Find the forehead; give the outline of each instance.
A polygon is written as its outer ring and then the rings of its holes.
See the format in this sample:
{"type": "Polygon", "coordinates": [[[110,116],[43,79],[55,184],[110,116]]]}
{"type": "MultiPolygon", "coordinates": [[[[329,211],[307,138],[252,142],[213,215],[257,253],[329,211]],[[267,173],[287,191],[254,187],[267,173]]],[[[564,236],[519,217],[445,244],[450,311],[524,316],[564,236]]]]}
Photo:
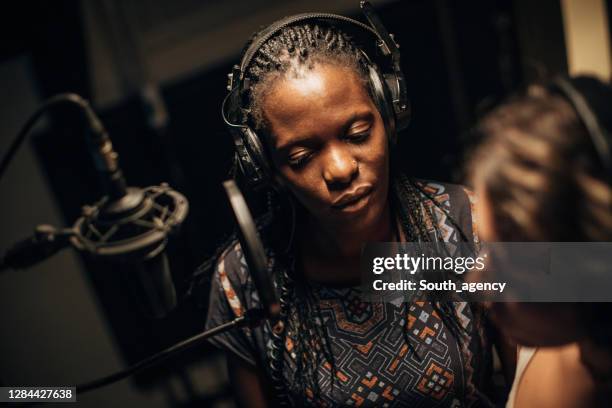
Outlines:
{"type": "Polygon", "coordinates": [[[278,80],[265,98],[263,105],[264,114],[270,125],[275,141],[275,145],[281,144],[291,138],[306,135],[323,135],[335,133],[354,115],[370,111],[372,107],[372,103],[363,83],[355,72],[349,68],[327,65],[316,65],[311,69],[295,76],[291,75],[278,80]]]}

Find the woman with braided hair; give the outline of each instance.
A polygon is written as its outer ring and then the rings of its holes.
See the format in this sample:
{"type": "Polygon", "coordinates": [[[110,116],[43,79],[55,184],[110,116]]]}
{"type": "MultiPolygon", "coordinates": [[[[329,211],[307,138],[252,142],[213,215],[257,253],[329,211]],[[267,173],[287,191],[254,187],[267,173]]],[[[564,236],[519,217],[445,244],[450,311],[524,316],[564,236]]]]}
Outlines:
{"type": "MultiPolygon", "coordinates": [[[[359,262],[362,245],[367,242],[478,241],[471,214],[472,195],[461,186],[412,180],[396,168],[382,114],[374,101],[367,77],[364,54],[350,36],[330,23],[318,22],[287,25],[269,38],[258,48],[244,76],[250,82],[247,98],[249,125],[255,130],[270,159],[275,188],[270,190],[269,211],[260,218],[260,230],[270,261],[270,270],[281,298],[281,320],[272,327],[269,322],[257,328],[236,330],[216,338],[212,341],[227,352],[229,373],[240,406],[411,406],[426,407],[491,406],[483,393],[489,374],[490,343],[485,334],[484,319],[478,306],[457,302],[374,303],[361,300],[359,262]]],[[[238,242],[234,241],[221,250],[214,267],[207,328],[232,319],[260,303],[238,242]]]]}

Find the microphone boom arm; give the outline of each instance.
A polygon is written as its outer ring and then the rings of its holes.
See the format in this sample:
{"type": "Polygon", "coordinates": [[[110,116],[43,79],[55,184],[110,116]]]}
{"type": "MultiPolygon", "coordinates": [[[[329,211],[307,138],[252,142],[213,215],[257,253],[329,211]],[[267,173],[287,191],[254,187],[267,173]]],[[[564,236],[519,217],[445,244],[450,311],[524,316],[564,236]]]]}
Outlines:
{"type": "Polygon", "coordinates": [[[30,267],[50,257],[71,244],[71,239],[75,234],[74,229],[63,229],[59,230],[51,225],[43,224],[36,227],[33,235],[15,244],[0,257],[0,272],[6,269],[21,269],[30,267]]]}
{"type": "Polygon", "coordinates": [[[85,383],[76,386],[77,393],[83,393],[106,386],[124,379],[149,367],[165,360],[176,354],[203,342],[209,338],[226,332],[235,328],[250,327],[255,327],[259,325],[264,318],[265,312],[261,309],[251,309],[246,311],[244,315],[238,317],[230,321],[219,325],[187,339],[180,342],[162,351],[140,361],[125,369],[102,378],[85,383]]]}

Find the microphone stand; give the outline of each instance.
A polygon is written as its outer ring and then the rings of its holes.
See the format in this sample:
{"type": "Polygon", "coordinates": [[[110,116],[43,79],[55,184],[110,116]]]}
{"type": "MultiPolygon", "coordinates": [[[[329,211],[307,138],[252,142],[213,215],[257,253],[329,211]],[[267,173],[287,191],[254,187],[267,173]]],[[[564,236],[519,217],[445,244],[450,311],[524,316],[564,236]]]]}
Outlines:
{"type": "Polygon", "coordinates": [[[71,228],[61,229],[45,224],[41,224],[36,227],[33,235],[15,244],[0,257],[0,273],[6,269],[23,269],[34,265],[53,255],[69,245],[73,236],[75,235],[75,231],[71,228]]]}
{"type": "Polygon", "coordinates": [[[176,354],[201,343],[209,338],[226,332],[235,328],[240,328],[247,327],[254,328],[260,325],[265,318],[265,312],[261,309],[251,309],[246,311],[244,315],[205,331],[180,342],[166,349],[140,361],[125,369],[107,376],[85,383],[76,386],[76,393],[84,393],[119,381],[144,369],[161,362],[176,354]]]}

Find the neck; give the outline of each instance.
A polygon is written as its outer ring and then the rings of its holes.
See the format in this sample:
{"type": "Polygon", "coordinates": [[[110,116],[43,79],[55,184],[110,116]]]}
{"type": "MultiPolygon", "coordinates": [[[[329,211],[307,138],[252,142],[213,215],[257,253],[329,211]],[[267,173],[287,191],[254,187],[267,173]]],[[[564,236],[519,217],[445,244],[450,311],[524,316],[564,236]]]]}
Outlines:
{"type": "Polygon", "coordinates": [[[315,220],[311,219],[306,227],[307,232],[311,235],[312,239],[311,243],[321,255],[326,255],[345,258],[359,256],[363,245],[367,242],[374,242],[389,241],[393,239],[393,229],[391,224],[390,209],[388,204],[381,213],[379,217],[368,225],[363,225],[358,221],[344,224],[340,226],[325,226],[315,220]]]}
{"type": "Polygon", "coordinates": [[[307,278],[324,283],[341,285],[358,283],[360,276],[359,264],[362,247],[367,242],[381,242],[394,240],[394,229],[392,225],[389,205],[387,204],[379,217],[368,225],[362,225],[358,222],[346,223],[341,227],[326,227],[316,220],[312,219],[307,220],[300,229],[300,251],[302,258],[301,264],[304,269],[304,273],[307,278]]]}

